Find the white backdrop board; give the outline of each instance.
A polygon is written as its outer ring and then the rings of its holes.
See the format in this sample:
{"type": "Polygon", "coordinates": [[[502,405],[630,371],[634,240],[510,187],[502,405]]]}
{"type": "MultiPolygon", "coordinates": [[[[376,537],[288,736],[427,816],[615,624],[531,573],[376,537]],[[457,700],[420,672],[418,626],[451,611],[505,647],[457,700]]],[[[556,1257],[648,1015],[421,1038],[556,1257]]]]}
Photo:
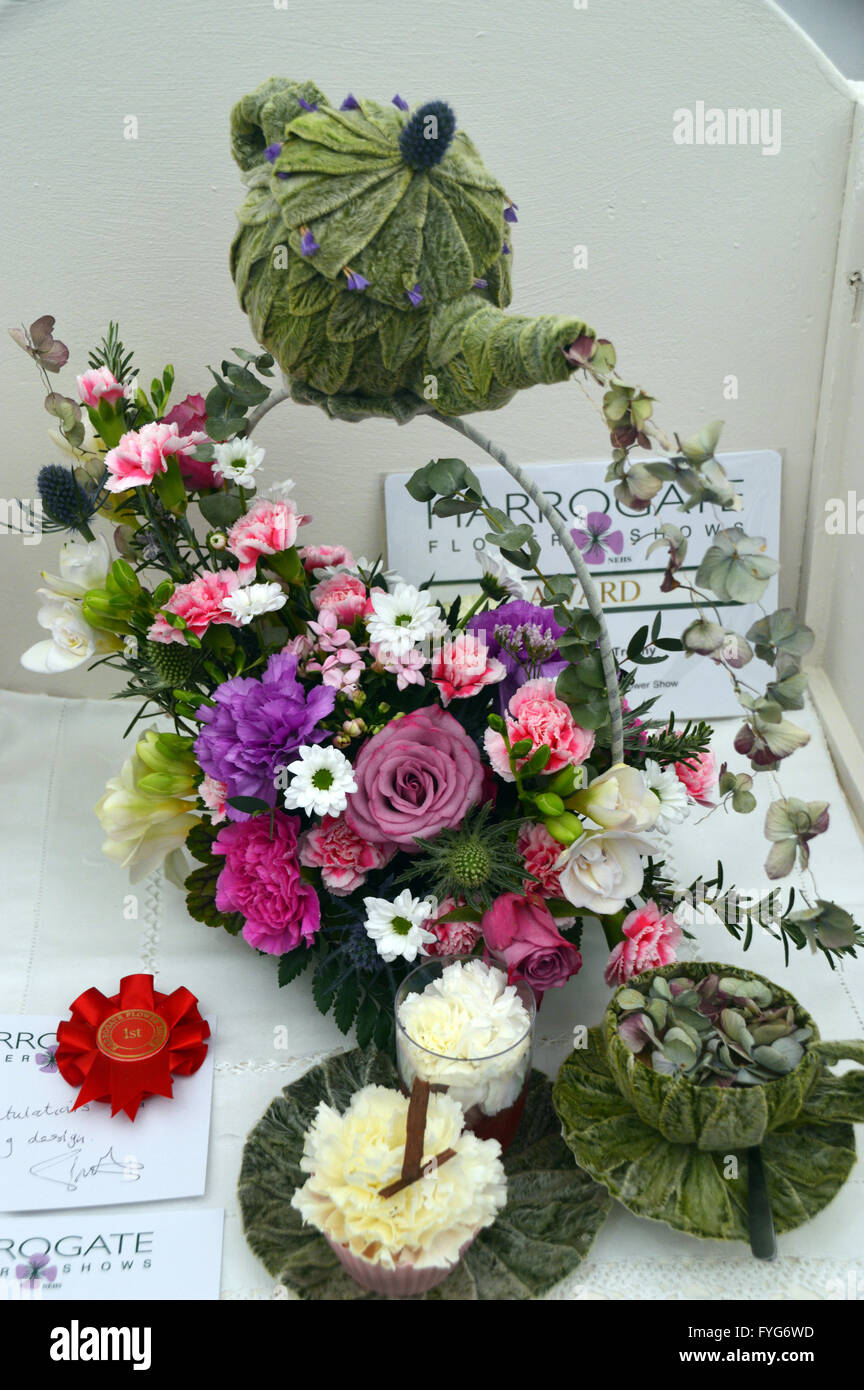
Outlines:
{"type": "MultiPolygon", "coordinates": [[[[635,514],[617,503],[612,485],[604,482],[604,463],[555,461],[528,465],[528,471],[570,526],[584,529],[586,514],[605,514],[609,521],[601,554],[589,556],[589,567],[598,584],[615,648],[622,658],[631,635],[659,611],[663,636],[678,636],[695,616],[690,594],[684,588],[662,594],[660,587],[666,563],[666,550],[646,553],[663,522],[679,526],[688,536],[688,551],[682,573],[691,579],[717,531],[740,523],[749,535],[765,537],[767,554],[777,557],[779,545],[781,458],[776,451],[760,450],[717,455],[745,502],[740,514],[702,505],[685,514],[678,509],[683,497],[673,482],[665,484],[646,513],[635,514]]],[[[478,592],[480,570],[475,554],[485,547],[486,522],[480,513],[448,518],[434,517],[430,506],[415,502],[404,489],[409,473],[395,473],[384,479],[389,566],[413,584],[431,580],[433,592],[445,599],[478,592]]],[[[739,712],[728,675],[705,659],[673,654],[663,664],[642,666],[631,703],[658,696],[651,717],[669,716],[714,718],[739,712]]],[[[530,521],[541,544],[539,567],[548,577],[568,571],[557,537],[528,498],[501,468],[476,468],[488,504],[502,509],[516,521],[530,521]]],[[[758,606],[719,604],[720,621],[743,633],[762,613],[758,606]]],[[[777,606],[777,580],[772,578],[762,601],[766,612],[777,606]]],[[[539,602],[540,585],[530,596],[539,602]]]]}

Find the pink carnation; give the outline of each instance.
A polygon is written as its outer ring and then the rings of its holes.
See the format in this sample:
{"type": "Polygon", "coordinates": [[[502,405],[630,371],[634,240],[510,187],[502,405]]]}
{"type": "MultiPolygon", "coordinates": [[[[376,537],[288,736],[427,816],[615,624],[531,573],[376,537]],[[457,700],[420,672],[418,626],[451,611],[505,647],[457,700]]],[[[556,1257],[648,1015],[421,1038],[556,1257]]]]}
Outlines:
{"type": "Polygon", "coordinates": [[[457,907],[456,899],[448,897],[439,904],[438,917],[435,921],[425,921],[424,928],[434,933],[435,941],[426,943],[424,953],[430,956],[467,955],[471,953],[481,938],[481,930],[479,922],[465,921],[442,922],[440,918],[447,915],[457,907]]]}
{"type": "Polygon", "coordinates": [[[125,395],[125,386],[117,380],[107,367],[103,366],[88,371],[77,377],[77,386],[80,397],[84,404],[91,408],[98,408],[100,401],[104,399],[112,406],[125,395]]]}
{"type": "Polygon", "coordinates": [[[716,773],[714,755],[708,751],[697,755],[689,763],[679,762],[675,763],[675,771],[679,781],[684,787],[691,798],[697,803],[711,805],[710,796],[716,782],[716,773]]]}
{"type": "Polygon", "coordinates": [[[216,905],[219,912],[241,914],[245,920],[241,935],[251,946],[270,954],[284,954],[301,944],[310,945],[320,927],[320,905],[314,888],[302,878],[297,858],[297,835],[300,819],[274,809],[271,816],[256,817],[222,826],[213,844],[213,854],[226,856],[216,884],[216,905]]]}
{"type": "Polygon", "coordinates": [[[225,783],[206,773],[199,787],[199,794],[206,807],[212,812],[211,823],[218,824],[227,819],[227,810],[226,806],[227,788],[225,783]]]}
{"type": "Polygon", "coordinates": [[[137,431],[128,432],[121,437],[118,445],[105,455],[105,465],[110,475],[105,484],[109,491],[116,493],[138,485],[150,485],[156,475],[166,472],[170,456],[177,456],[179,466],[184,462],[184,452],[207,440],[207,435],[195,430],[189,435],[181,435],[175,423],[150,422],[137,431]]]}
{"type": "MultiPolygon", "coordinates": [[[[567,705],[555,696],[555,680],[541,677],[529,681],[518,688],[510,699],[505,717],[511,745],[525,739],[530,739],[531,749],[520,762],[520,767],[540,745],[551,748],[551,756],[545,768],[546,773],[553,774],[568,765],[581,766],[594,746],[594,733],[576,724],[567,705]]],[[[505,781],[514,781],[503,736],[488,728],[484,739],[487,754],[496,773],[505,781]]]]}
{"type": "Polygon", "coordinates": [[[396,847],[384,844],[371,844],[353,831],[347,823],[343,815],[323,817],[321,825],[302,834],[299,843],[299,860],[304,866],[321,868],[323,884],[335,897],[349,894],[362,885],[370,871],[381,868],[393,857],[396,847]]]}
{"type": "Polygon", "coordinates": [[[605,972],[606,983],[611,986],[622,984],[636,974],[675,962],[675,950],[682,938],[682,931],[671,913],[662,917],[655,902],[650,900],[626,916],[622,926],[625,939],[613,948],[605,972]]]}
{"type": "Polygon", "coordinates": [[[239,517],[228,533],[228,548],[239,561],[239,574],[243,581],[254,576],[258,557],[278,554],[291,548],[295,543],[299,526],[307,523],[311,517],[300,515],[292,499],[274,500],[260,498],[253,503],[246,514],[239,517]]]}
{"type": "Polygon", "coordinates": [[[479,635],[473,632],[463,632],[446,642],[432,655],[430,678],[439,687],[442,703],[445,707],[455,698],[468,698],[478,693],[483,687],[502,681],[506,675],[506,670],[502,662],[488,654],[484,634],[479,635]]]}
{"type": "Polygon", "coordinates": [[[301,548],[298,552],[306,572],[311,574],[314,570],[343,565],[353,566],[354,560],[352,553],[344,546],[340,545],[332,546],[327,545],[317,546],[309,546],[301,548]]]}
{"type": "Polygon", "coordinates": [[[562,845],[552,837],[544,824],[525,822],[520,829],[517,844],[524,861],[526,871],[533,876],[536,882],[529,878],[524,881],[525,891],[539,893],[546,897],[565,897],[555,865],[562,852],[562,845]]]}
{"type": "Polygon", "coordinates": [[[335,614],[340,624],[351,625],[363,612],[367,603],[367,593],[365,584],[359,577],[348,573],[339,573],[321,581],[311,590],[311,598],[318,612],[330,611],[335,614]]]}
{"type": "Polygon", "coordinates": [[[187,629],[200,638],[211,624],[228,624],[239,627],[237,620],[221,606],[224,599],[239,587],[240,579],[237,572],[228,570],[218,571],[204,570],[192,581],[176,588],[171,598],[157,615],[148,635],[151,640],[164,643],[176,642],[188,646],[184,630],[173,627],[163,615],[167,612],[183,618],[187,629]]]}
{"type": "MultiPolygon", "coordinates": [[[[175,423],[181,434],[190,434],[196,432],[206,433],[207,424],[205,398],[199,394],[187,394],[183,401],[176,404],[163,418],[163,423],[175,423]]],[[[183,479],[188,488],[195,489],[214,487],[218,485],[218,480],[213,473],[213,461],[200,460],[190,455],[183,454],[177,459],[183,479]]]]}

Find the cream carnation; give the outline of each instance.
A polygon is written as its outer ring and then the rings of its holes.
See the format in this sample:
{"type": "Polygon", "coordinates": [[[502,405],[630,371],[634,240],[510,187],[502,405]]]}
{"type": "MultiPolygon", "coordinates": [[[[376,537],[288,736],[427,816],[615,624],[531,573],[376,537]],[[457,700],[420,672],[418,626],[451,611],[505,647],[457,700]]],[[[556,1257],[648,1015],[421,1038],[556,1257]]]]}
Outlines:
{"type": "Polygon", "coordinates": [[[406,995],[399,1007],[397,1043],[405,1084],[410,1086],[415,1076],[446,1086],[449,1093],[467,1111],[478,1105],[485,1115],[493,1115],[513,1104],[523,1088],[530,1059],[531,1018],[518,992],[501,971],[476,958],[465,962],[457,961],[445,967],[440,977],[430,982],[423,991],[406,995]]]}
{"type": "Polygon", "coordinates": [[[409,1098],[380,1086],[369,1085],[356,1092],[343,1116],[322,1101],[305,1139],[301,1169],[310,1176],[294,1193],[290,1204],[333,1243],[383,1268],[443,1268],[456,1263],[463,1247],[483,1228],[491,1224],[506,1202],[506,1180],[497,1140],[482,1140],[462,1130],[464,1117],[460,1106],[449,1096],[432,1092],[429,1097],[423,1155],[424,1165],[447,1148],[455,1149],[454,1157],[388,1199],[380,1198],[379,1191],[400,1177],[405,1146],[409,1098]]]}

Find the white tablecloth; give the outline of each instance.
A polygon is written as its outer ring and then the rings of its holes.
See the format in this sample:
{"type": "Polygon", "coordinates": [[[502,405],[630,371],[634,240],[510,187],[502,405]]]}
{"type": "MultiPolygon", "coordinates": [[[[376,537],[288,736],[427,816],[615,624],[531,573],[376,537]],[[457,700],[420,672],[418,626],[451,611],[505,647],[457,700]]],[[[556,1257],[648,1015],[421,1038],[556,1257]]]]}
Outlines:
{"type": "MultiPolygon", "coordinates": [[[[186,984],[199,998],[204,1016],[219,1018],[214,1039],[216,1074],[206,1195],[181,1205],[226,1208],[222,1290],[226,1298],[284,1297],[244,1243],[235,1193],[245,1135],[278,1090],[330,1052],[353,1045],[313,1005],[307,978],[279,990],[273,965],[237,940],[189,919],[180,893],[156,874],[131,891],[124,874],[103,860],[93,806],[128,750],[120,736],[132,712],[127,702],[78,701],[0,692],[0,725],[5,773],[0,811],[5,911],[0,1009],[65,1016],[71,999],[92,984],[111,994],[123,975],[140,970],[154,972],[163,991],[186,984]],[[138,918],[129,920],[129,891],[138,892],[138,918]],[[289,1049],[275,1047],[285,1026],[289,1049]]],[[[817,1219],[780,1239],[780,1258],[773,1266],[754,1261],[745,1247],[697,1240],[634,1217],[616,1204],[589,1257],[572,1278],[552,1292],[552,1298],[864,1298],[864,1164],[860,1161],[838,1198],[817,1219]]],[[[812,742],[782,770],[784,793],[831,800],[830,836],[813,844],[819,890],[864,920],[864,848],[842,797],[817,721],[809,712],[800,719],[812,731],[812,742]]],[[[788,985],[818,1020],[825,1037],[864,1037],[864,959],[832,972],[822,957],[800,952],[785,971],[780,946],[762,939],[748,952],[749,965],[788,985]]],[[[760,810],[747,817],[719,812],[676,835],[672,852],[680,883],[712,872],[718,856],[741,891],[768,887],[761,866],[766,850],[760,810]]],[[[565,989],[547,994],[540,1020],[537,1064],[552,1075],[569,1048],[574,1023],[597,1023],[608,996],[601,974],[606,951],[601,941],[584,941],[584,969],[565,989]]],[[[694,953],[704,959],[739,960],[741,948],[716,924],[701,931],[694,953]]],[[[714,749],[739,768],[743,761],[731,753],[732,722],[719,725],[714,749]]],[[[758,780],[763,804],[778,794],[766,776],[758,780]]]]}

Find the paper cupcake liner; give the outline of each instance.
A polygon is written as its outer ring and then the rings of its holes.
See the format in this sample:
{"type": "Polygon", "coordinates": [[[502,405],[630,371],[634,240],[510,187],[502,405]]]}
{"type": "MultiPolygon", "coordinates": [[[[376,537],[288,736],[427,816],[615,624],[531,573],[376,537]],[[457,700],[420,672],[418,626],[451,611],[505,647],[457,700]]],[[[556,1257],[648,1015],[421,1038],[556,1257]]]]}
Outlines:
{"type": "Polygon", "coordinates": [[[387,1297],[412,1297],[426,1292],[444,1281],[454,1269],[472,1242],[473,1237],[463,1244],[454,1263],[443,1267],[427,1267],[419,1269],[410,1265],[389,1269],[352,1253],[347,1247],[337,1243],[325,1235],[328,1243],[347,1273],[363,1288],[387,1297]]]}

